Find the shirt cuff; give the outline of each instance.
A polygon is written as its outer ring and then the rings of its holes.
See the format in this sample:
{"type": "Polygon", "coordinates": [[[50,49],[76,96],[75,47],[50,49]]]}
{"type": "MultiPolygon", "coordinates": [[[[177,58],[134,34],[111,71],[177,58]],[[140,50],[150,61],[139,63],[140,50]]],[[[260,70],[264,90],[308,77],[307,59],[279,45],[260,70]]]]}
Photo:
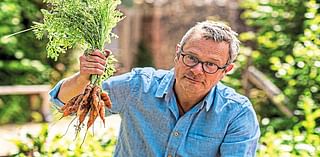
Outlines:
{"type": "Polygon", "coordinates": [[[64,81],[64,80],[65,79],[61,80],[53,87],[49,93],[50,97],[50,101],[53,103],[56,108],[59,108],[63,106],[65,104],[58,98],[58,94],[60,90],[61,86],[64,81]]]}

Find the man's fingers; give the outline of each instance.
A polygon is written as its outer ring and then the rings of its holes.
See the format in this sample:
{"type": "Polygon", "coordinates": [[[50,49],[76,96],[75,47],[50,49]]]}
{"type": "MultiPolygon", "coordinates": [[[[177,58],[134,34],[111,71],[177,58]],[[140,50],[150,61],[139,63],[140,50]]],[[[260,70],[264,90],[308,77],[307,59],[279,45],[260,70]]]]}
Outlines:
{"type": "Polygon", "coordinates": [[[106,61],[107,57],[111,54],[111,51],[106,49],[105,51],[104,49],[104,54],[102,53],[97,49],[96,49],[87,56],[85,55],[83,55],[79,57],[80,63],[80,73],[85,75],[90,74],[95,74],[102,75],[105,69],[106,61]]]}
{"type": "Polygon", "coordinates": [[[102,64],[103,65],[107,64],[106,63],[106,58],[103,58],[105,59],[98,57],[100,56],[95,56],[89,55],[91,56],[87,56],[86,59],[87,62],[98,63],[102,64]]]}
{"type": "Polygon", "coordinates": [[[79,61],[80,59],[80,63],[92,62],[93,63],[99,63],[103,65],[107,64],[106,63],[106,57],[104,57],[104,59],[99,56],[91,55],[87,55],[89,56],[82,55],[81,57],[80,55],[79,61]]]}
{"type": "Polygon", "coordinates": [[[106,49],[104,50],[106,58],[111,54],[112,54],[111,50],[106,49]]]}
{"type": "Polygon", "coordinates": [[[80,56],[80,72],[86,74],[103,74],[105,67],[106,61],[103,60],[96,56],[87,56],[84,55],[80,56]]]}
{"type": "Polygon", "coordinates": [[[106,49],[105,51],[104,49],[104,55],[101,51],[97,49],[95,50],[89,55],[93,56],[97,56],[103,59],[106,59],[109,55],[111,52],[111,51],[106,49]]]}
{"type": "Polygon", "coordinates": [[[80,73],[85,74],[91,74],[89,75],[93,74],[102,75],[104,71],[104,70],[99,69],[95,68],[85,67],[81,67],[80,72],[80,73]]]}
{"type": "Polygon", "coordinates": [[[83,67],[89,68],[93,68],[103,70],[105,69],[105,66],[99,63],[89,62],[85,63],[87,64],[83,64],[83,67]]]}

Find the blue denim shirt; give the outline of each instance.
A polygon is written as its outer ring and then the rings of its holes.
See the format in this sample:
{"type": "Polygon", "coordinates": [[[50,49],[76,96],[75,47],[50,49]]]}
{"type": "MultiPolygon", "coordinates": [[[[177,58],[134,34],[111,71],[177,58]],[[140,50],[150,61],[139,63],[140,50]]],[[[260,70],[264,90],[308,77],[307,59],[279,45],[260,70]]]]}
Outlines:
{"type": "MultiPolygon", "coordinates": [[[[182,116],[179,118],[179,111],[176,102],[176,98],[173,92],[174,70],[169,71],[163,70],[155,70],[152,68],[137,68],[128,73],[118,76],[112,77],[103,83],[103,89],[108,92],[113,104],[112,109],[106,112],[120,114],[122,121],[119,136],[114,155],[116,157],[161,157],[168,156],[193,157],[212,157],[216,156],[241,157],[246,157],[255,156],[258,141],[260,134],[259,128],[255,112],[250,102],[246,97],[236,93],[234,90],[220,83],[215,86],[203,100],[182,116]]],[[[53,102],[59,106],[64,104],[56,98],[63,80],[54,87],[50,93],[53,102]]]]}

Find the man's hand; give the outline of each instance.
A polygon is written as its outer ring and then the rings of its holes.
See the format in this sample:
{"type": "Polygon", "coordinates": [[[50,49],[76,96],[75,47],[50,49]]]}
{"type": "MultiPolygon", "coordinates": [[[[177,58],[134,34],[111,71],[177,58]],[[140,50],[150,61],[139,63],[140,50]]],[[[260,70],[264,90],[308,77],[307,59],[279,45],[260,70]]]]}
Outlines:
{"type": "Polygon", "coordinates": [[[83,55],[79,57],[80,63],[80,72],[64,80],[63,84],[61,86],[60,90],[58,94],[58,98],[63,102],[67,102],[68,101],[73,97],[79,94],[84,91],[85,87],[90,83],[90,76],[91,74],[95,74],[102,75],[104,71],[106,63],[107,58],[111,52],[112,51],[106,50],[105,51],[106,56],[98,50],[94,50],[91,54],[87,56],[83,55]]]}
{"type": "Polygon", "coordinates": [[[82,78],[87,80],[91,79],[89,78],[91,74],[95,74],[102,75],[105,69],[106,61],[107,58],[111,52],[112,51],[106,50],[104,51],[106,55],[105,55],[98,50],[96,50],[91,53],[91,54],[86,56],[86,55],[83,54],[83,55],[79,57],[80,63],[80,77],[82,77],[82,78]]]}

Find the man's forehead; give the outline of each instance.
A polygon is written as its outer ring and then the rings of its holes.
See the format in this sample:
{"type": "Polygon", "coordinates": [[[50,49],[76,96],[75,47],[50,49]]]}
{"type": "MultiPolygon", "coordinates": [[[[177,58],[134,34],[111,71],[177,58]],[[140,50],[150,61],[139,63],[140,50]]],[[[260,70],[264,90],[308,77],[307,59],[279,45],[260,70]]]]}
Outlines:
{"type": "Polygon", "coordinates": [[[207,41],[215,43],[222,43],[228,45],[228,49],[229,47],[229,45],[230,43],[226,41],[216,41],[210,38],[205,38],[207,37],[202,36],[199,34],[197,35],[191,36],[186,42],[184,45],[185,48],[187,46],[191,43],[199,42],[203,41],[207,41]]]}

